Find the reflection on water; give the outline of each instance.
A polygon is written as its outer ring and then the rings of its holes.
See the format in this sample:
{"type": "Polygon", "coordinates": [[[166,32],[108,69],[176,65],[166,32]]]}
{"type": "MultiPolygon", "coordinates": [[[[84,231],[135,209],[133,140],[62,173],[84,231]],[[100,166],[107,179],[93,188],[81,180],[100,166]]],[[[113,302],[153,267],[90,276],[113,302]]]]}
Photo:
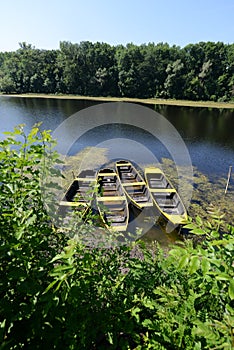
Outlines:
{"type": "MultiPolygon", "coordinates": [[[[234,155],[234,139],[233,135],[234,125],[234,111],[228,109],[218,110],[220,109],[200,108],[156,105],[147,105],[147,108],[151,108],[160,113],[172,123],[182,137],[188,149],[194,166],[212,178],[214,175],[225,176],[230,165],[233,165],[234,155]]],[[[82,109],[101,103],[97,101],[44,98],[24,98],[0,96],[0,131],[9,131],[16,125],[22,123],[26,123],[26,131],[30,129],[36,122],[42,122],[43,128],[54,130],[68,117],[82,109]]],[[[140,143],[152,152],[159,161],[163,157],[170,157],[166,148],[157,140],[144,130],[134,127],[118,124],[120,125],[107,125],[91,130],[84,135],[75,143],[70,151],[72,155],[86,146],[94,146],[110,138],[123,138],[135,141],[140,143]]],[[[138,154],[142,163],[142,152],[133,150],[132,153],[138,154]]],[[[68,129],[64,139],[69,137],[69,131],[68,129]]],[[[124,148],[124,142],[121,147],[124,148]]]]}
{"type": "MultiPolygon", "coordinates": [[[[229,204],[233,202],[233,193],[229,192],[224,200],[214,198],[218,190],[221,198],[229,165],[234,165],[234,139],[233,135],[234,125],[234,111],[226,109],[221,110],[217,109],[182,107],[173,106],[147,105],[147,108],[151,108],[164,116],[177,130],[182,137],[189,151],[193,166],[215,183],[215,185],[206,186],[205,180],[198,183],[198,189],[205,196],[209,196],[209,202],[216,202],[229,208],[229,204]],[[219,183],[219,178],[224,178],[219,183]]],[[[172,159],[166,147],[150,133],[142,129],[124,124],[106,124],[88,131],[72,145],[69,154],[74,155],[88,147],[98,147],[102,153],[101,164],[107,163],[116,158],[125,158],[123,155],[139,164],[149,164],[162,163],[164,158],[172,159]]],[[[55,130],[66,118],[83,109],[101,103],[97,101],[36,98],[24,98],[0,96],[0,131],[11,131],[15,125],[25,123],[28,132],[35,123],[41,122],[44,129],[55,130]]],[[[167,243],[176,239],[174,233],[169,235],[158,225],[154,226],[147,234],[150,240],[154,237],[157,241],[167,243]]],[[[206,203],[205,197],[199,200],[196,195],[192,208],[199,212],[202,207],[202,202],[206,203]]],[[[69,130],[67,130],[64,139],[69,139],[69,130]]],[[[85,160],[92,167],[92,163],[86,156],[85,160]]],[[[233,175],[229,186],[233,189],[233,175]]],[[[144,225],[144,220],[140,219],[139,225],[144,225]]],[[[166,170],[170,173],[171,165],[166,170]]],[[[76,171],[77,173],[77,165],[75,161],[76,171]]],[[[138,225],[137,218],[135,224],[138,225]]]]}
{"type": "Polygon", "coordinates": [[[234,110],[228,109],[195,108],[189,107],[165,106],[155,105],[154,110],[163,115],[171,122],[180,133],[184,140],[198,142],[202,140],[222,146],[229,147],[234,151],[234,139],[233,135],[234,123],[234,110]]]}
{"type": "Polygon", "coordinates": [[[180,235],[179,237],[180,228],[173,229],[161,218],[159,213],[156,208],[144,209],[140,214],[139,210],[130,205],[130,222],[128,230],[133,233],[137,232],[137,228],[142,232],[146,232],[141,238],[146,242],[151,243],[156,240],[162,247],[166,247],[171,244],[181,239],[180,235]]]}

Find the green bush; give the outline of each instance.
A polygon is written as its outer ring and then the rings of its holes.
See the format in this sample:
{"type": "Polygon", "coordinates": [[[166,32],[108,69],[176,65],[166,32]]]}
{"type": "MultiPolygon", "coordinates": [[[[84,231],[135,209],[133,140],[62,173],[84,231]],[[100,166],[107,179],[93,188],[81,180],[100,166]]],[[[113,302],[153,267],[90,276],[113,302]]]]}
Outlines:
{"type": "Polygon", "coordinates": [[[204,222],[199,216],[195,223],[190,222],[187,227],[193,234],[202,236],[199,244],[191,240],[174,246],[167,254],[155,245],[148,249],[142,241],[111,248],[98,248],[85,246],[79,239],[69,239],[68,235],[56,230],[51,223],[44,206],[41,182],[45,173],[57,177],[58,173],[51,171],[49,165],[57,160],[57,155],[51,151],[53,141],[48,131],[41,132],[36,125],[26,137],[21,126],[0,143],[1,150],[0,167],[1,226],[0,235],[1,242],[0,267],[0,327],[1,349],[194,349],[232,349],[234,345],[234,282],[233,261],[234,227],[226,227],[221,215],[212,209],[209,222],[204,222]]]}

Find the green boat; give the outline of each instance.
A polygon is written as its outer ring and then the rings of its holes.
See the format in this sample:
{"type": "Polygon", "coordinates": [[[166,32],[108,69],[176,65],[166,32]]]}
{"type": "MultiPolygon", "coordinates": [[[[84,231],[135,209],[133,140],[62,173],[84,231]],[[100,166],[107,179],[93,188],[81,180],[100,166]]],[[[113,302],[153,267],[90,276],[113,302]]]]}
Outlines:
{"type": "Polygon", "coordinates": [[[169,181],[161,169],[154,167],[145,167],[145,178],[154,204],[164,217],[174,225],[178,225],[183,224],[187,222],[187,213],[184,205],[179,195],[176,190],[169,181]]]}
{"type": "Polygon", "coordinates": [[[153,203],[151,195],[146,183],[143,178],[130,161],[121,160],[116,162],[116,171],[124,190],[126,195],[133,205],[137,208],[141,210],[145,208],[152,207],[153,203]]]}
{"type": "Polygon", "coordinates": [[[98,190],[98,194],[96,200],[99,213],[106,228],[121,232],[127,230],[129,219],[129,212],[127,199],[117,175],[114,169],[107,168],[99,170],[97,177],[98,177],[97,181],[99,186],[98,190]]]}

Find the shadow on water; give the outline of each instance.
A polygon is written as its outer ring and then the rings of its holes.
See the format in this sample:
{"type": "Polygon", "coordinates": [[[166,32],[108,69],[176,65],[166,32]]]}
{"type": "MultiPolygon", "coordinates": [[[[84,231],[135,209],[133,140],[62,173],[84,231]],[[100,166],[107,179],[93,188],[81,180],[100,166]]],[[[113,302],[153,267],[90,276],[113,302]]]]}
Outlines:
{"type": "Polygon", "coordinates": [[[179,228],[173,229],[172,231],[171,227],[168,227],[167,223],[160,215],[156,208],[151,208],[145,209],[141,212],[136,208],[130,204],[129,211],[130,209],[130,223],[128,228],[131,233],[135,234],[138,230],[144,234],[139,237],[147,243],[151,243],[155,241],[159,243],[161,247],[168,247],[168,245],[172,244],[179,240],[181,240],[181,236],[179,234],[179,228]]]}
{"type": "MultiPolygon", "coordinates": [[[[228,222],[233,222],[234,214],[234,171],[232,174],[228,193],[224,196],[228,167],[233,164],[234,156],[234,140],[233,136],[234,122],[234,110],[199,108],[157,105],[153,106],[147,105],[147,107],[152,109],[164,116],[177,130],[182,137],[189,152],[194,167],[193,188],[193,196],[187,212],[193,217],[199,215],[203,218],[207,218],[207,209],[211,203],[220,208],[228,222]]],[[[119,124],[113,126],[111,123],[102,127],[94,128],[83,135],[80,139],[75,142],[71,151],[72,156],[67,159],[68,165],[66,172],[68,183],[72,178],[72,171],[76,174],[79,168],[79,163],[85,159],[87,167],[97,167],[107,163],[112,159],[119,156],[127,147],[130,159],[136,160],[138,164],[146,164],[151,162],[146,155],[145,150],[154,155],[173,184],[177,189],[178,183],[178,178],[176,170],[166,148],[157,140],[152,138],[151,134],[139,128],[119,124]],[[120,140],[117,148],[113,142],[112,150],[105,149],[104,143],[110,139],[120,140]],[[93,155],[93,158],[83,156],[88,148],[93,155]],[[139,149],[135,148],[136,142],[140,145],[139,149]],[[95,147],[100,143],[104,144],[99,147],[95,147]]],[[[34,98],[25,98],[0,96],[0,131],[12,131],[14,126],[22,123],[26,124],[26,133],[35,123],[42,122],[42,128],[54,130],[65,120],[73,114],[83,109],[101,103],[96,101],[81,100],[34,98]]],[[[174,233],[167,233],[159,223],[152,225],[143,238],[150,241],[157,240],[163,246],[180,238],[174,233]]],[[[137,227],[144,227],[150,219],[145,216],[137,216],[133,223],[137,227]]],[[[69,139],[69,129],[63,137],[69,139]]]]}

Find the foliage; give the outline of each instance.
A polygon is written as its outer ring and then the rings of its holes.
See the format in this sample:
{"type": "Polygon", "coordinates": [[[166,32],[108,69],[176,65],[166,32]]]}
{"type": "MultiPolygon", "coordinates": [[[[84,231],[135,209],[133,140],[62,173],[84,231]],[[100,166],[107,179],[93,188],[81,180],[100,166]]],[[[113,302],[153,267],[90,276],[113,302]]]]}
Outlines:
{"type": "Polygon", "coordinates": [[[136,45],[132,44],[113,46],[104,43],[84,41],[79,43],[80,44],[62,41],[59,50],[39,50],[29,44],[21,43],[19,49],[14,52],[0,53],[0,91],[7,93],[62,93],[77,94],[87,96],[117,96],[147,98],[160,97],[178,99],[228,101],[233,99],[234,93],[234,44],[225,44],[221,42],[200,42],[196,44],[190,44],[183,48],[174,45],[170,47],[165,43],[136,45]]]}
{"type": "MultiPolygon", "coordinates": [[[[0,237],[1,241],[0,268],[0,325],[1,349],[88,349],[232,349],[234,345],[234,304],[233,262],[234,226],[226,226],[223,217],[212,207],[209,222],[205,222],[198,216],[195,223],[190,222],[187,227],[192,233],[202,237],[201,243],[195,245],[189,240],[173,247],[168,253],[163,252],[156,244],[148,248],[141,242],[109,247],[98,247],[83,244],[79,236],[72,240],[68,235],[53,227],[44,207],[40,176],[46,172],[57,178],[58,174],[49,165],[58,158],[51,150],[53,142],[48,131],[41,132],[36,125],[27,136],[20,126],[0,143],[1,149],[0,168],[1,224],[0,237]]],[[[73,231],[73,225],[67,229],[73,231]]]]}

